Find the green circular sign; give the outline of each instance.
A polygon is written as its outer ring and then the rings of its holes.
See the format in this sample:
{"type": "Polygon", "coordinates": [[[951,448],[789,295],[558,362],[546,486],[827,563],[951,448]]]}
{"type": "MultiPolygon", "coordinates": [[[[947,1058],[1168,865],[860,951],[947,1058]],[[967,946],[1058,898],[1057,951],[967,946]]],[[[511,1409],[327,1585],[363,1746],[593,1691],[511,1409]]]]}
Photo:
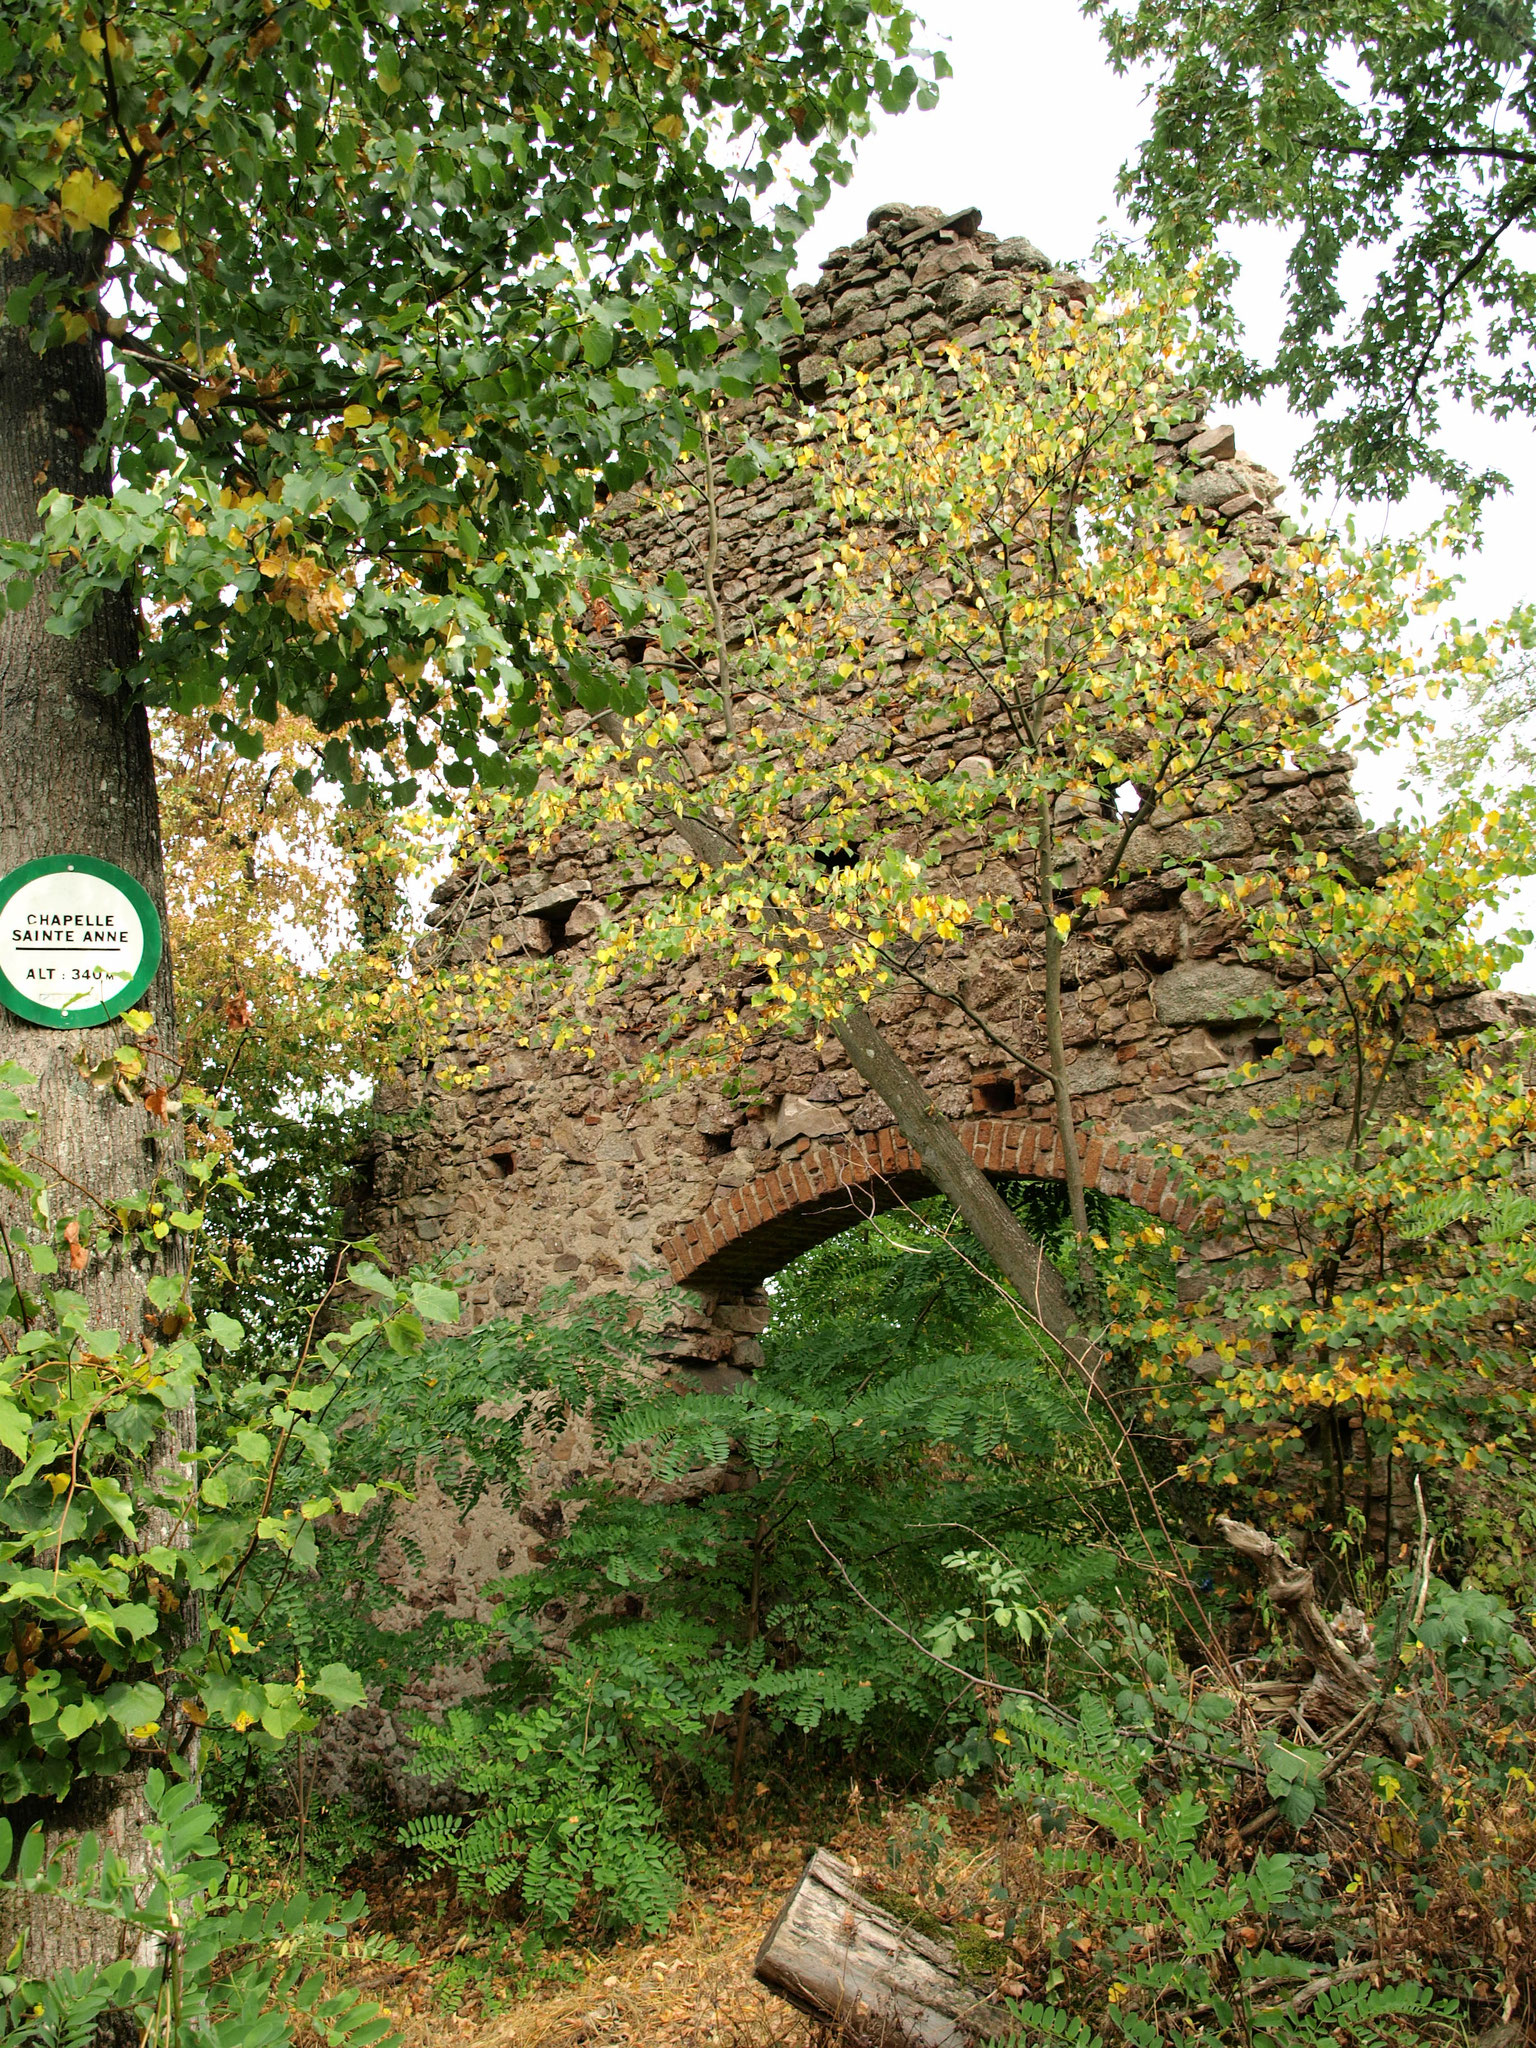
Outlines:
{"type": "Polygon", "coordinates": [[[27,862],[0,879],[0,1004],[34,1024],[59,1029],[85,1029],[105,1023],[131,1007],[148,990],[161,960],[162,936],[158,912],[143,887],[121,868],[87,856],[63,856],[27,862]]]}

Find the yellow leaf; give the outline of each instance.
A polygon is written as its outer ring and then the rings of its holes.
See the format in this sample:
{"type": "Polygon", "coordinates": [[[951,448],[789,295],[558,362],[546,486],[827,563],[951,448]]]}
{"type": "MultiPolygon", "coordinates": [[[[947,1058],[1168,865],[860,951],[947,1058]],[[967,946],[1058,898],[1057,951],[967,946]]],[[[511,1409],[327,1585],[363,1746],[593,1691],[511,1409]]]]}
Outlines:
{"type": "Polygon", "coordinates": [[[175,253],[181,247],[181,238],[177,229],[171,226],[167,226],[158,230],[153,237],[156,246],[169,253],[175,253]]]}
{"type": "Polygon", "coordinates": [[[352,404],[345,408],[342,416],[344,425],[348,428],[360,428],[368,426],[372,420],[371,408],[361,404],[352,404]]]}
{"type": "Polygon", "coordinates": [[[80,32],[79,42],[90,56],[100,56],[105,46],[101,33],[94,26],[88,26],[80,32]]]}
{"type": "Polygon", "coordinates": [[[1060,936],[1065,939],[1069,936],[1071,925],[1070,915],[1065,913],[1058,913],[1053,920],[1055,928],[1060,936]]]}
{"type": "Polygon", "coordinates": [[[90,227],[106,229],[122,196],[121,190],[109,180],[99,179],[86,168],[69,173],[62,183],[60,195],[61,207],[66,225],[78,232],[90,227]]]}

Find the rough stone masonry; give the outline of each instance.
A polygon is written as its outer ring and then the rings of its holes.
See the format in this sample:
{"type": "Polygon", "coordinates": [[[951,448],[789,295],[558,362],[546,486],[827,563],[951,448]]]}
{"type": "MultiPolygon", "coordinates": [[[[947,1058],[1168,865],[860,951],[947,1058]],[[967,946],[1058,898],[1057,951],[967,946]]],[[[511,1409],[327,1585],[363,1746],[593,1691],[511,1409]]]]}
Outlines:
{"type": "MultiPolygon", "coordinates": [[[[476,1247],[466,1313],[472,1322],[537,1302],[548,1287],[650,1294],[670,1282],[684,1288],[667,1348],[707,1386],[728,1385],[755,1365],[771,1306],[762,1283],[803,1249],[867,1214],[926,1191],[919,1164],[836,1044],[770,1040],[753,1059],[755,1090],[735,1099],[708,1085],[650,1097],[622,1078],[655,1039],[670,991],[655,974],[606,1016],[598,1060],[517,1048],[512,1034],[470,1053],[488,1066],[472,1087],[443,1090],[431,1072],[405,1072],[380,1101],[385,1113],[430,1110],[416,1128],[382,1143],[372,1162],[367,1221],[403,1262],[459,1245],[476,1247]]],[[[1144,871],[1071,947],[1069,1040],[1087,1183],[1172,1218],[1177,1205],[1144,1141],[1177,1122],[1254,1049],[1259,1025],[1236,1014],[1265,978],[1243,960],[1242,927],[1186,889],[1196,848],[1184,817],[1168,814],[1147,827],[1134,865],[1144,871]]],[[[805,331],[786,352],[789,387],[735,405],[735,426],[762,435],[822,399],[839,373],[955,343],[978,346],[1034,292],[1066,304],[1087,299],[1086,281],[1055,269],[1029,240],[983,233],[979,215],[891,205],[876,209],[861,240],[834,253],[799,300],[805,331]]],[[[644,888],[647,851],[614,835],[563,839],[546,865],[467,863],[437,890],[431,921],[446,957],[461,963],[486,955],[492,941],[578,967],[610,905],[632,907],[644,888]]],[[[1009,1067],[954,1005],[909,988],[873,1005],[879,1022],[989,1173],[1060,1177],[1061,1162],[1045,1085],[1009,1067]]],[[[738,489],[721,482],[719,589],[732,637],[801,595],[817,549],[804,523],[809,487],[796,474],[738,489]]],[[[1240,867],[1304,847],[1371,851],[1350,791],[1351,757],[1338,754],[1318,773],[1260,767],[1206,849],[1240,867]]],[[[1158,455],[1179,470],[1178,496],[1216,530],[1233,590],[1277,543],[1277,479],[1238,450],[1229,425],[1178,427],[1158,455]]],[[[410,1598],[435,1605],[469,1603],[486,1576],[517,1567],[539,1536],[487,1502],[465,1526],[432,1501],[414,1518],[428,1563],[410,1598]]],[[[696,590],[705,549],[702,494],[676,475],[607,506],[643,578],[678,570],[696,590]]],[[[1015,1042],[1038,1014],[1038,973],[1026,910],[1008,932],[978,932],[946,967],[969,1004],[1015,1042]]],[[[989,759],[1005,745],[1003,720],[900,738],[928,772],[989,759]]],[[[975,844],[947,847],[946,886],[996,886],[975,844]]],[[[670,658],[640,635],[606,649],[620,666],[658,672],[670,658]]],[[[586,1453],[574,1432],[534,1485],[569,1475],[586,1453]]],[[[1492,1020],[1480,996],[1465,1004],[1464,1030],[1492,1020]]],[[[443,1057],[464,1066],[467,1041],[443,1057]]]]}

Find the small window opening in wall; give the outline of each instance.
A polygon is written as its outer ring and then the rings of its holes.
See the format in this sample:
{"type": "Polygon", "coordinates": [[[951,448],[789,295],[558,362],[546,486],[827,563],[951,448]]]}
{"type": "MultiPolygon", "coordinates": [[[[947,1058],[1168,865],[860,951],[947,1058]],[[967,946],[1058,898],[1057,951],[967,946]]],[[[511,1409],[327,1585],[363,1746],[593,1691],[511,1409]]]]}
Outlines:
{"type": "Polygon", "coordinates": [[[980,1076],[974,1081],[972,1090],[974,1107],[979,1114],[1000,1114],[1013,1111],[1017,1106],[1017,1085],[1011,1076],[980,1076]]]}
{"type": "Polygon", "coordinates": [[[488,1163],[498,1177],[506,1177],[511,1175],[515,1168],[515,1153],[510,1149],[502,1149],[488,1153],[488,1163]]]}
{"type": "Polygon", "coordinates": [[[704,1140],[706,1148],[706,1156],[721,1156],[731,1151],[731,1133],[704,1133],[704,1140]]]}

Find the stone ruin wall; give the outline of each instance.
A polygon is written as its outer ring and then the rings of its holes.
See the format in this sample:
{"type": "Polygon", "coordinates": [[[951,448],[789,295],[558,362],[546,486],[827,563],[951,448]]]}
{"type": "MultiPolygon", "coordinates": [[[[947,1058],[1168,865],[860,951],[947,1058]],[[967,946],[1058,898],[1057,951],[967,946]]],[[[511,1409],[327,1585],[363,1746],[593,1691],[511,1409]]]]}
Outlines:
{"type": "MultiPolygon", "coordinates": [[[[865,1215],[929,1192],[918,1162],[837,1045],[769,1039],[753,1055],[754,1090],[736,1100],[707,1085],[647,1098],[630,1078],[666,1016],[666,978],[655,974],[607,1010],[597,1059],[518,1048],[515,1034],[460,1033],[442,1065],[485,1068],[469,1087],[442,1086],[436,1070],[402,1072],[378,1103],[399,1134],[381,1139],[369,1166],[360,1219],[403,1264],[474,1246],[462,1291],[467,1325],[536,1305],[550,1287],[651,1297],[671,1282],[681,1288],[663,1348],[694,1386],[726,1388],[754,1368],[772,1305],[761,1283],[804,1249],[865,1215]]],[[[1206,850],[1243,868],[1303,847],[1369,854],[1342,753],[1317,772],[1255,768],[1244,800],[1196,844],[1184,816],[1159,816],[1141,836],[1133,879],[1070,950],[1068,1036],[1086,1182],[1176,1221],[1180,1214],[1146,1141],[1173,1129],[1254,1053],[1258,1025],[1234,1013],[1266,978],[1244,962],[1241,922],[1213,912],[1187,885],[1206,850]]],[[[920,353],[937,369],[945,342],[979,346],[1036,291],[1067,305],[1087,299],[1084,279],[1052,268],[1031,242],[982,233],[978,216],[890,205],[798,295],[806,331],[785,349],[787,386],[731,407],[735,427],[765,438],[826,396],[838,373],[920,353]]],[[[635,908],[668,850],[665,820],[649,843],[568,835],[544,865],[467,863],[438,888],[429,920],[442,955],[457,965],[488,954],[491,940],[579,972],[608,906],[635,908]]],[[[1014,1070],[955,1006],[910,988],[875,1000],[875,1017],[986,1170],[998,1176],[1061,1177],[1048,1088],[1014,1070]]],[[[574,1427],[532,1469],[527,1502],[515,1513],[488,1497],[464,1520],[425,1473],[407,1524],[422,1563],[396,1562],[402,1624],[410,1611],[484,1617],[486,1581],[521,1570],[561,1524],[556,1492],[595,1463],[590,1437],[574,1427]]],[[[721,492],[722,559],[718,582],[733,640],[804,593],[817,541],[800,528],[810,489],[796,473],[721,492]]],[[[973,932],[934,969],[1002,1033],[1031,1053],[1040,1045],[1040,964],[1026,878],[983,871],[980,848],[952,838],[941,879],[958,893],[1011,883],[1023,907],[1010,930],[973,932]]],[[[1158,458],[1180,468],[1179,496],[1216,530],[1233,590],[1278,541],[1277,479],[1236,450],[1230,427],[1189,425],[1161,446],[1158,458]]],[[[702,583],[705,510],[684,475],[609,504],[641,576],[702,583]]],[[[331,1790],[372,1781],[409,1807],[427,1800],[395,1716],[364,1708],[326,1746],[331,1790]]],[[[892,751],[930,773],[1001,757],[1009,741],[1002,721],[892,736],[892,751]]],[[[1478,993],[1439,1010],[1443,1032],[1481,1030],[1512,1005],[1478,993]]],[[[662,671],[669,659],[643,636],[610,640],[606,654],[621,668],[662,671]]],[[[474,1667],[437,1674],[419,1704],[443,1705],[477,1687],[474,1667]]],[[[856,678],[838,711],[868,725],[856,678]]]]}
{"type": "MultiPolygon", "coordinates": [[[[469,1324],[535,1304],[551,1286],[652,1295],[667,1279],[685,1287],[664,1348],[701,1386],[727,1387],[756,1364],[771,1305],[761,1282],[801,1250],[870,1211],[927,1192],[918,1163],[837,1045],[770,1039],[753,1056],[754,1092],[739,1100],[703,1085],[648,1099],[627,1079],[664,1019],[666,988],[655,974],[607,1012],[596,1061],[460,1034],[444,1064],[485,1067],[469,1088],[442,1088],[434,1072],[406,1072],[381,1093],[380,1111],[416,1126],[381,1141],[371,1164],[364,1218],[396,1259],[410,1263],[461,1245],[476,1247],[463,1290],[469,1324]]],[[[1144,830],[1133,880],[1071,949],[1068,1033],[1088,1183],[1171,1217],[1173,1200],[1143,1142],[1177,1122],[1254,1050],[1255,1025],[1233,1014],[1263,979],[1241,960],[1242,928],[1186,890],[1197,849],[1184,818],[1168,814],[1144,830]]],[[[783,432],[845,372],[920,353],[937,369],[944,343],[978,346],[1017,314],[1028,291],[1069,305],[1087,299],[1083,278],[1053,269],[1030,241],[982,233],[979,214],[886,206],[798,298],[806,331],[786,348],[786,386],[731,406],[735,431],[783,432]]],[[[430,920],[445,958],[460,964],[489,953],[491,939],[578,970],[608,906],[634,907],[669,831],[662,820],[650,845],[567,835],[543,866],[467,864],[437,889],[430,920]]],[[[902,989],[872,1005],[884,1030],[991,1173],[1060,1177],[1047,1087],[1008,1065],[963,1014],[937,997],[902,989]]],[[[803,593],[817,543],[802,527],[810,487],[795,473],[740,488],[722,484],[719,588],[734,640],[803,593]]],[[[487,1500],[463,1524],[429,1482],[411,1519],[426,1565],[400,1578],[409,1605],[473,1614],[486,1578],[520,1569],[549,1528],[537,1504],[516,1520],[487,1500]]],[[[1316,773],[1256,768],[1244,800],[1201,845],[1240,866],[1303,845],[1341,849],[1361,833],[1344,754],[1316,773]]],[[[1159,447],[1159,459],[1180,468],[1179,496],[1217,530],[1234,589],[1278,541],[1277,480],[1236,450],[1230,427],[1188,425],[1159,447]]],[[[1040,964],[1027,901],[1012,929],[973,933],[937,971],[1007,1038],[1038,1045],[1040,964]]],[[[701,583],[705,513],[685,474],[609,504],[641,576],[701,583]]],[[[893,751],[928,774],[1001,756],[1008,739],[1004,719],[890,735],[893,751]]],[[[983,871],[979,846],[952,837],[942,879],[949,888],[1029,893],[1024,876],[983,871]]],[[[584,1469],[591,1447],[574,1430],[531,1476],[535,1501],[584,1469]]],[[[660,646],[642,636],[609,640],[606,654],[622,669],[666,667],[660,646]]],[[[855,678],[839,714],[869,722],[855,678]]]]}
{"type": "MultiPolygon", "coordinates": [[[[755,1285],[794,1252],[744,1241],[765,1226],[748,1191],[790,1168],[802,1210],[811,1162],[830,1150],[852,1171],[895,1172],[886,1107],[870,1096],[838,1047],[769,1040],[751,1061],[761,1101],[731,1102],[714,1089],[687,1088],[650,1102],[610,1073],[638,1062],[665,1014],[663,976],[645,978],[606,1019],[608,1060],[544,1054],[462,1033],[444,1063],[489,1060],[489,1070],[468,1091],[439,1090],[431,1074],[406,1073],[380,1100],[386,1114],[432,1105],[431,1125],[383,1144],[373,1163],[369,1219],[400,1258],[420,1258],[455,1242],[483,1247],[467,1296],[472,1321],[535,1302],[553,1284],[592,1290],[650,1286],[657,1269],[702,1290],[674,1351],[718,1383],[756,1363],[765,1310],[755,1285]]],[[[1145,1134],[1171,1122],[1250,1049],[1254,1027],[1232,1017],[1259,977],[1241,962],[1242,927],[1185,892],[1191,866],[1206,850],[1241,865],[1302,844],[1337,849],[1360,834],[1345,754],[1314,775],[1278,767],[1253,771],[1246,801],[1195,840],[1179,816],[1159,817],[1134,852],[1146,875],[1123,888],[1069,962],[1074,1088],[1114,1181],[1145,1134]]],[[[920,353],[938,369],[943,345],[978,346],[1035,291],[1071,305],[1089,292],[1080,276],[1053,271],[1031,242],[982,233],[978,214],[890,206],[798,296],[806,331],[786,347],[787,388],[730,407],[735,422],[763,437],[799,405],[823,399],[836,372],[920,353]]],[[[662,821],[650,846],[567,837],[543,867],[465,865],[438,888],[429,918],[446,958],[459,964],[487,955],[493,934],[510,950],[580,962],[609,906],[634,907],[670,829],[662,821]]],[[[975,1126],[973,1147],[997,1157],[994,1121],[1017,1135],[1002,1145],[1011,1170],[1051,1172],[1045,1157],[1015,1168],[1027,1128],[1051,1128],[1046,1085],[1010,1072],[975,1026],[939,999],[904,990],[877,1004],[882,1022],[948,1117],[975,1126]]],[[[800,528],[810,487],[795,473],[740,488],[722,484],[720,593],[737,649],[751,626],[803,596],[817,541],[800,528]]],[[[1277,480],[1235,448],[1231,428],[1188,425],[1158,450],[1182,471],[1178,496],[1218,529],[1232,588],[1278,541],[1277,480]]],[[[1015,1039],[1035,1040],[1037,969],[1026,907],[1012,932],[974,934],[948,964],[968,1002],[1015,1039]]],[[[643,579],[677,570],[697,589],[704,553],[702,502],[674,480],[609,503],[643,579]]],[[[1008,731],[1002,719],[896,736],[895,757],[930,775],[1002,758],[1008,731]]],[[[1027,897],[1023,875],[980,874],[982,853],[951,838],[943,882],[963,893],[1001,885],[1027,897]]],[[[620,670],[662,671],[670,658],[644,635],[611,640],[605,652],[620,670]]],[[[867,730],[866,685],[853,679],[838,712],[867,730]]]]}

